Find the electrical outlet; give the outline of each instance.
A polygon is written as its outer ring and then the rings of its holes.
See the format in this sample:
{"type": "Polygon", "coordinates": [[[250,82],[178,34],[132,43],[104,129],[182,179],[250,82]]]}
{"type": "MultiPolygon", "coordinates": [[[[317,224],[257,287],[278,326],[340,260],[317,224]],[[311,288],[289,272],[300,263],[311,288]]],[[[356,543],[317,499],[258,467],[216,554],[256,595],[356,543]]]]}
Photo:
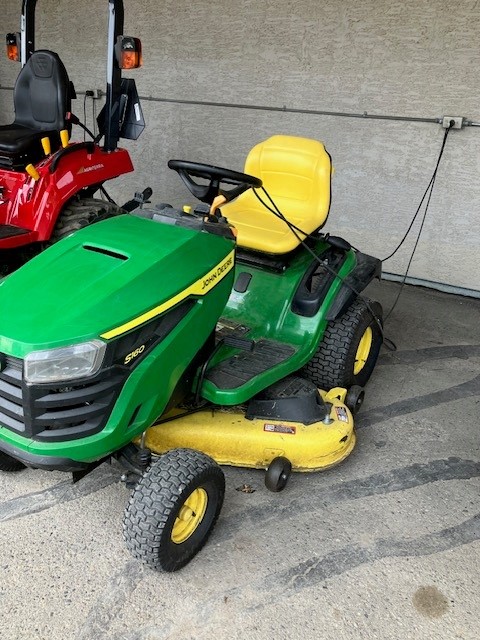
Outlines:
{"type": "Polygon", "coordinates": [[[452,129],[460,129],[463,127],[465,118],[464,117],[444,116],[443,119],[442,124],[443,128],[447,129],[450,125],[453,120],[454,123],[452,129]]]}
{"type": "Polygon", "coordinates": [[[98,89],[88,89],[85,93],[86,97],[90,97],[94,100],[96,100],[101,98],[103,94],[102,90],[98,89]]]}

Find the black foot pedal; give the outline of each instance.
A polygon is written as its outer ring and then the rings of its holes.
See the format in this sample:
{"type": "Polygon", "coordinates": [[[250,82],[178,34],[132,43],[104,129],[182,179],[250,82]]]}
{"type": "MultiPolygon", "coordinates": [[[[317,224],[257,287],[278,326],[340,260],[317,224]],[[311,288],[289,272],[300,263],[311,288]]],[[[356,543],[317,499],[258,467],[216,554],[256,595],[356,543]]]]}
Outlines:
{"type": "Polygon", "coordinates": [[[227,335],[223,340],[223,345],[231,347],[244,351],[253,352],[256,344],[254,340],[239,337],[232,335],[227,335]]]}

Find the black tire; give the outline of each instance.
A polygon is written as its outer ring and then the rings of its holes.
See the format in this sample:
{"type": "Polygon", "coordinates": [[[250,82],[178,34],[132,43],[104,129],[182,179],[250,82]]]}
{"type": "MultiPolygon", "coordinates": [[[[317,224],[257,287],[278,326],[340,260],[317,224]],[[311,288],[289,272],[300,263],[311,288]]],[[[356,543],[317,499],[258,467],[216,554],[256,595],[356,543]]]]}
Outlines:
{"type": "Polygon", "coordinates": [[[123,529],[126,545],[133,556],[154,569],[170,572],[178,570],[187,564],[200,550],[206,542],[215,524],[223,503],[225,488],[225,480],[223,472],[216,462],[204,454],[190,449],[175,449],[164,454],[152,465],[139,482],[133,492],[125,510],[123,529]],[[178,518],[183,506],[186,512],[183,518],[178,518]],[[197,513],[192,509],[197,505],[197,513]]]}
{"type": "Polygon", "coordinates": [[[273,492],[279,492],[284,489],[288,481],[291,472],[292,466],[291,462],[286,458],[282,456],[280,456],[273,459],[268,468],[265,475],[265,484],[268,489],[273,492]]]}
{"type": "Polygon", "coordinates": [[[0,452],[0,471],[7,472],[18,472],[26,468],[24,464],[16,459],[1,451],[0,452]]]}
{"type": "Polygon", "coordinates": [[[99,220],[118,214],[120,210],[118,206],[110,202],[94,198],[85,198],[73,197],[66,205],[59,215],[50,240],[51,243],[56,242],[76,231],[99,220]]]}
{"type": "Polygon", "coordinates": [[[382,331],[366,304],[371,307],[377,318],[382,324],[382,307],[378,302],[358,297],[354,302],[345,312],[342,316],[329,323],[316,352],[310,361],[302,370],[302,374],[322,389],[330,389],[336,387],[348,388],[354,385],[365,386],[371,375],[378,357],[383,340],[382,331]],[[356,371],[356,358],[361,340],[371,331],[371,341],[367,356],[360,369],[356,371]]]}
{"type": "Polygon", "coordinates": [[[358,413],[363,403],[365,396],[365,392],[363,388],[357,385],[354,385],[348,389],[345,400],[345,404],[354,417],[358,413]]]}

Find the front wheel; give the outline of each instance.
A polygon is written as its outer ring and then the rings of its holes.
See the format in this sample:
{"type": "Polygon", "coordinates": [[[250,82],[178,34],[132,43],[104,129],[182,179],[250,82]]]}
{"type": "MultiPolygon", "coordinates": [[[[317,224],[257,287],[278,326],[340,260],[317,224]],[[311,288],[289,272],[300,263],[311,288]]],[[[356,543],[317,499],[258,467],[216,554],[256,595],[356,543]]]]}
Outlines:
{"type": "Polygon", "coordinates": [[[133,556],[155,569],[170,572],[178,570],[187,564],[205,544],[215,524],[223,503],[225,488],[225,480],[223,472],[216,462],[204,454],[190,449],[175,449],[164,454],[153,464],[141,479],[134,490],[125,511],[123,531],[126,545],[133,556]]]}
{"type": "Polygon", "coordinates": [[[336,387],[348,388],[354,385],[364,387],[371,376],[378,357],[383,340],[382,331],[382,307],[378,302],[358,297],[342,316],[329,323],[316,352],[310,361],[301,372],[321,389],[330,389],[336,387]]]}

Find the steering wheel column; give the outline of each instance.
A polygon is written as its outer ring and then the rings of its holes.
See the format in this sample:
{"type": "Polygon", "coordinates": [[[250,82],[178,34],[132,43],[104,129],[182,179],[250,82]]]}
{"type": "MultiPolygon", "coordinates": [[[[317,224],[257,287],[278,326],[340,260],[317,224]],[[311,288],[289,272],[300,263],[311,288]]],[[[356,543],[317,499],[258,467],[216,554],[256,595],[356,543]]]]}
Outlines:
{"type": "Polygon", "coordinates": [[[210,205],[210,217],[215,217],[216,210],[224,204],[236,198],[250,188],[258,188],[262,186],[262,180],[251,175],[211,165],[181,160],[169,160],[168,166],[179,174],[182,180],[189,190],[197,199],[210,205]],[[204,184],[197,182],[193,178],[198,178],[208,181],[204,184]],[[231,189],[221,188],[221,184],[232,185],[231,189]]]}

